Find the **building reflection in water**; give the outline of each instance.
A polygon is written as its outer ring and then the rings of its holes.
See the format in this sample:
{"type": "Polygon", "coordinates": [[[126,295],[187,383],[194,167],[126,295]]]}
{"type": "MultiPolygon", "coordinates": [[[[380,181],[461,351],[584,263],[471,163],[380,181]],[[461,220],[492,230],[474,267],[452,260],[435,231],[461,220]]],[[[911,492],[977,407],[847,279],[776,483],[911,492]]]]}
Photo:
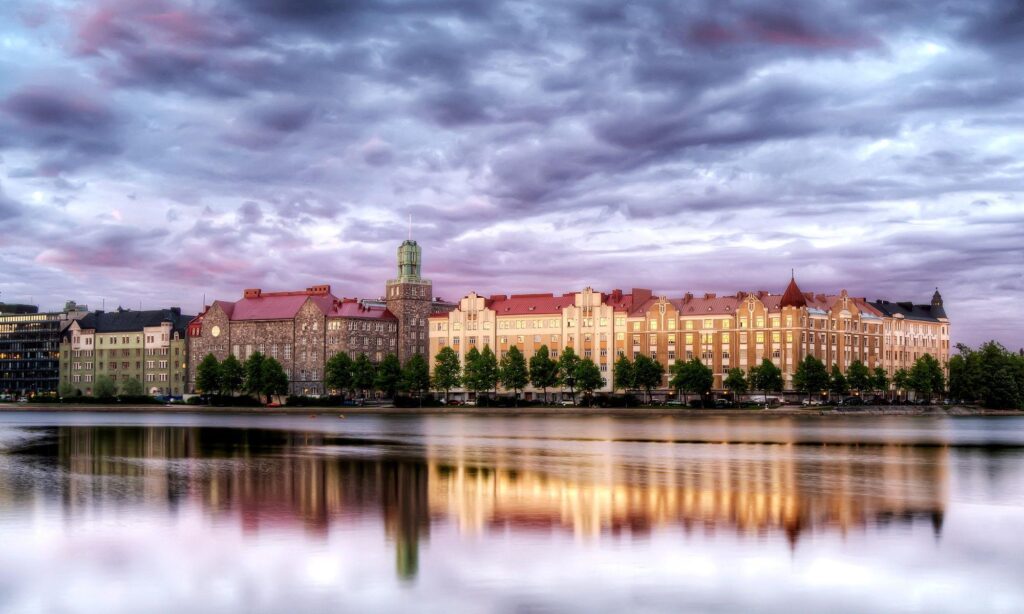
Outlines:
{"type": "Polygon", "coordinates": [[[261,430],[161,427],[60,427],[7,453],[18,462],[53,472],[50,480],[16,480],[0,471],[0,485],[5,505],[32,504],[40,494],[58,498],[66,516],[84,515],[107,506],[151,506],[173,511],[184,505],[198,505],[214,518],[239,522],[245,531],[300,526],[312,533],[325,533],[330,525],[366,518],[381,518],[388,539],[394,543],[398,575],[411,579],[418,571],[420,542],[428,539],[432,523],[455,523],[462,532],[515,531],[566,531],[588,540],[607,535],[642,535],[659,527],[678,526],[685,531],[728,532],[754,537],[783,533],[794,547],[806,532],[840,532],[892,523],[930,522],[939,535],[945,506],[949,451],[945,446],[883,445],[849,445],[601,443],[575,452],[555,452],[527,441],[512,448],[492,445],[452,445],[423,448],[346,439],[334,434],[261,430]]]}

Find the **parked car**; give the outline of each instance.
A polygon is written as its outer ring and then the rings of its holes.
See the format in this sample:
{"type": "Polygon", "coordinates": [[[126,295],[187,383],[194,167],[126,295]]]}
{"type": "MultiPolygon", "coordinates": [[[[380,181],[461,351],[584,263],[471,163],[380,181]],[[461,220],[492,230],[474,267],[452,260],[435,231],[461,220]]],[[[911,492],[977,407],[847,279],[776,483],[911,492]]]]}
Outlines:
{"type": "Polygon", "coordinates": [[[863,399],[859,397],[848,397],[844,399],[838,404],[845,406],[862,406],[866,404],[863,399]]]}
{"type": "Polygon", "coordinates": [[[469,406],[475,406],[478,404],[476,399],[472,400],[468,400],[464,402],[464,405],[469,406]]]}
{"type": "Polygon", "coordinates": [[[361,406],[365,405],[364,399],[359,398],[355,399],[350,399],[346,400],[341,404],[344,406],[361,406]]]}
{"type": "Polygon", "coordinates": [[[459,406],[463,405],[463,402],[459,400],[455,399],[450,399],[448,400],[447,400],[446,404],[450,406],[459,406]]]}
{"type": "Polygon", "coordinates": [[[26,397],[22,396],[23,397],[19,397],[17,400],[18,403],[26,403],[30,400],[26,397]]]}
{"type": "Polygon", "coordinates": [[[823,402],[819,399],[812,398],[810,399],[804,399],[800,404],[805,407],[816,406],[821,406],[823,402]]]}
{"type": "Polygon", "coordinates": [[[731,400],[727,399],[723,399],[719,398],[714,400],[714,406],[716,409],[731,408],[735,406],[735,405],[731,400]]]}
{"type": "Polygon", "coordinates": [[[576,405],[575,402],[570,399],[566,399],[568,400],[562,400],[559,404],[564,407],[573,407],[576,405]]]}
{"type": "Polygon", "coordinates": [[[674,407],[679,406],[679,407],[683,406],[683,402],[677,399],[674,399],[666,401],[665,405],[668,406],[674,407]]]}

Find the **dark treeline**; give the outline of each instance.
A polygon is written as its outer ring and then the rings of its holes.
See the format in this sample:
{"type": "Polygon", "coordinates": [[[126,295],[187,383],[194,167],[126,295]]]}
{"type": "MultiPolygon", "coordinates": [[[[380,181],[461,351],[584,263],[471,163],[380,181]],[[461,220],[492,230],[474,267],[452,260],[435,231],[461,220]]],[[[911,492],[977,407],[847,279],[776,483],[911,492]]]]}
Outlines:
{"type": "Polygon", "coordinates": [[[949,365],[949,393],[953,399],[970,403],[976,402],[991,408],[1024,408],[1024,354],[1009,351],[1002,345],[994,341],[990,341],[975,349],[962,344],[957,345],[958,354],[950,358],[949,365]]]}

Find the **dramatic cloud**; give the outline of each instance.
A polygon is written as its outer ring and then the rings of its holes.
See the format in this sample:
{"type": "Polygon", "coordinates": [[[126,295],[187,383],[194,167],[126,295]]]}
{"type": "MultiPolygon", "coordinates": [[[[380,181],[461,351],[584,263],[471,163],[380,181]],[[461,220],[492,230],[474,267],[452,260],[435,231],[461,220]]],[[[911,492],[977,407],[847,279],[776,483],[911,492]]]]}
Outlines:
{"type": "Polygon", "coordinates": [[[762,0],[657,3],[364,0],[16,0],[0,16],[0,211],[3,297],[59,305],[65,298],[198,309],[203,296],[233,298],[245,287],[288,289],[327,281],[342,295],[378,296],[393,270],[396,244],[406,237],[409,215],[437,293],[455,299],[467,292],[543,291],[648,286],[661,293],[782,289],[793,267],[804,289],[924,302],[940,286],[954,322],[954,340],[975,343],[995,336],[1011,346],[1024,345],[1015,317],[1024,298],[1024,142],[1024,76],[1014,67],[1024,51],[1024,9],[1012,2],[947,0],[921,4],[878,1],[772,3],[762,0]]]}

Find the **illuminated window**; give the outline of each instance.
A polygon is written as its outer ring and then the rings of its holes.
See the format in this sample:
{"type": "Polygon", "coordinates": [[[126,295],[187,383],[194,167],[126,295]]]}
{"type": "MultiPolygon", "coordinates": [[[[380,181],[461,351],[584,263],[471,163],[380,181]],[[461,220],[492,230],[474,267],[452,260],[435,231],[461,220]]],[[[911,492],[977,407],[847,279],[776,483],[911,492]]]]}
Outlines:
{"type": "Polygon", "coordinates": [[[620,341],[624,340],[624,334],[623,332],[619,332],[617,333],[616,334],[616,340],[620,341]]]}
{"type": "Polygon", "coordinates": [[[762,332],[757,332],[756,335],[756,343],[760,343],[759,344],[764,342],[764,333],[762,332]]]}
{"type": "Polygon", "coordinates": [[[730,324],[730,320],[726,319],[721,319],[720,324],[721,328],[726,329],[730,328],[731,322],[730,324]]]}
{"type": "Polygon", "coordinates": [[[688,344],[692,344],[693,342],[693,334],[688,332],[685,336],[686,343],[688,344]]]}
{"type": "Polygon", "coordinates": [[[757,317],[755,320],[755,326],[758,328],[763,328],[765,324],[764,318],[762,317],[757,317]]]}
{"type": "Polygon", "coordinates": [[[650,319],[648,323],[649,329],[649,330],[654,331],[656,331],[658,327],[657,324],[657,320],[655,319],[650,319]]]}
{"type": "Polygon", "coordinates": [[[693,328],[693,321],[691,320],[686,320],[685,323],[685,329],[688,330],[692,330],[693,328]]]}
{"type": "Polygon", "coordinates": [[[631,323],[632,325],[631,329],[635,331],[639,331],[641,326],[641,322],[635,321],[631,323]]]}
{"type": "Polygon", "coordinates": [[[776,328],[780,326],[780,318],[778,317],[772,317],[771,320],[771,326],[776,328]]]}
{"type": "Polygon", "coordinates": [[[772,335],[772,342],[775,343],[779,343],[781,340],[781,336],[779,332],[773,332],[772,335]]]}
{"type": "Polygon", "coordinates": [[[713,320],[709,319],[705,319],[703,322],[703,328],[705,329],[709,329],[713,328],[713,320]]]}
{"type": "Polygon", "coordinates": [[[667,323],[667,326],[668,330],[675,330],[676,328],[676,321],[674,318],[670,318],[667,323]]]}

